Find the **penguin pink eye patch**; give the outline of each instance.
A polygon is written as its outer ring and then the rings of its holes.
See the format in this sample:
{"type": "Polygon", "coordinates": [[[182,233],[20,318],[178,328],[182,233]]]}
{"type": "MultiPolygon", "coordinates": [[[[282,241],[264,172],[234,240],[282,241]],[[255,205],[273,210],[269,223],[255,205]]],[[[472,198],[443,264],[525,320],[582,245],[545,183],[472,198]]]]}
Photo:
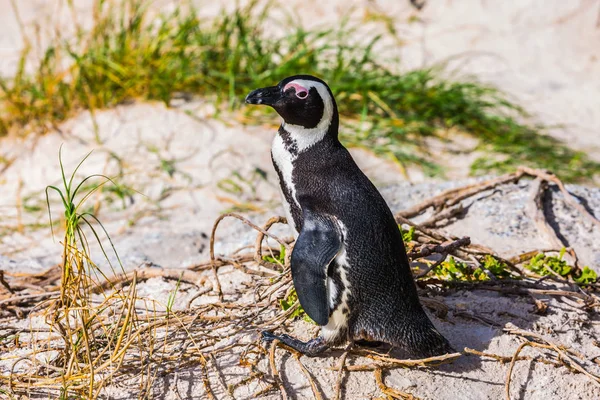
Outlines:
{"type": "Polygon", "coordinates": [[[297,83],[291,82],[287,84],[286,84],[283,90],[285,93],[289,88],[294,88],[295,90],[295,94],[298,98],[303,99],[307,98],[308,94],[308,89],[304,87],[297,83]]]}

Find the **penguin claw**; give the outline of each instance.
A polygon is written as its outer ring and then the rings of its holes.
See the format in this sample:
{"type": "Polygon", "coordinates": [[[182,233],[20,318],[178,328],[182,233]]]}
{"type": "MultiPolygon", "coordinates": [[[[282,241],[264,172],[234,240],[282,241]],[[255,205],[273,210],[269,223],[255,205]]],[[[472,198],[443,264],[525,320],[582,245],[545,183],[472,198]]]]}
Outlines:
{"type": "Polygon", "coordinates": [[[277,339],[277,335],[269,331],[261,331],[261,341],[265,342],[267,344],[271,343],[273,340],[277,339]]]}
{"type": "Polygon", "coordinates": [[[303,354],[310,356],[314,356],[328,349],[329,346],[325,343],[324,339],[320,336],[307,342],[303,342],[286,334],[277,335],[268,331],[261,331],[261,339],[267,346],[276,339],[285,345],[303,354]]]}
{"type": "Polygon", "coordinates": [[[261,331],[261,340],[267,344],[269,344],[272,342],[277,339],[278,340],[285,343],[287,340],[292,339],[289,335],[285,334],[277,335],[275,333],[268,331],[261,331]]]}

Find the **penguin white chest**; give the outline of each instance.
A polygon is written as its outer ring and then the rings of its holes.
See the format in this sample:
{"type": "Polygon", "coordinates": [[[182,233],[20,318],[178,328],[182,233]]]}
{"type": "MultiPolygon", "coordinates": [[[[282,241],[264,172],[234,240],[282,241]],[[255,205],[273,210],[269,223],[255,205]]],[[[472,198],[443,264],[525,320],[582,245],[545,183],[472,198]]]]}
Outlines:
{"type": "Polygon", "coordinates": [[[286,218],[290,227],[292,228],[294,236],[298,237],[291,211],[291,205],[288,201],[285,195],[285,190],[289,193],[292,200],[299,209],[300,206],[297,200],[295,187],[293,183],[293,163],[297,156],[288,151],[283,140],[279,134],[275,136],[272,145],[272,157],[280,174],[280,182],[281,196],[286,218]]]}

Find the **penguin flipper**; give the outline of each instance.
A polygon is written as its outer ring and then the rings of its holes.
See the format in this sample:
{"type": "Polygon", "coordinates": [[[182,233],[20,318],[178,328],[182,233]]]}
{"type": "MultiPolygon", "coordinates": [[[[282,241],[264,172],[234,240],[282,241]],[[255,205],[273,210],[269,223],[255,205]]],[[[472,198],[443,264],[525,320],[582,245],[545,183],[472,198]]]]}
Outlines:
{"type": "Polygon", "coordinates": [[[342,246],[342,236],[333,217],[315,213],[305,209],[303,213],[304,220],[302,229],[293,249],[291,260],[291,266],[293,282],[301,305],[310,318],[318,324],[322,326],[327,324],[329,317],[329,309],[327,287],[327,271],[329,265],[339,252],[342,246]]]}

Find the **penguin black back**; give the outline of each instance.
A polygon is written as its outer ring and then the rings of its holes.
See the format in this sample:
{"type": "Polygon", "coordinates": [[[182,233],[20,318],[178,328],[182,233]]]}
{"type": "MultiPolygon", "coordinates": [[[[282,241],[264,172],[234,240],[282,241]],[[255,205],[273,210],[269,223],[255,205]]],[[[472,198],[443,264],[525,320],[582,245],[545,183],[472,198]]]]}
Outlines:
{"type": "Polygon", "coordinates": [[[416,356],[429,356],[451,352],[452,348],[447,341],[435,328],[421,307],[400,231],[389,208],[376,188],[358,167],[347,150],[338,140],[339,119],[335,100],[328,86],[320,79],[305,74],[284,79],[276,86],[253,91],[246,98],[246,103],[270,105],[281,115],[283,121],[273,143],[272,154],[273,163],[279,177],[284,207],[288,221],[298,236],[292,253],[291,264],[293,281],[301,304],[309,316],[322,327],[321,336],[305,343],[285,335],[277,336],[268,332],[262,334],[267,341],[275,338],[308,355],[320,353],[329,347],[349,341],[384,342],[404,349],[416,356]]]}

